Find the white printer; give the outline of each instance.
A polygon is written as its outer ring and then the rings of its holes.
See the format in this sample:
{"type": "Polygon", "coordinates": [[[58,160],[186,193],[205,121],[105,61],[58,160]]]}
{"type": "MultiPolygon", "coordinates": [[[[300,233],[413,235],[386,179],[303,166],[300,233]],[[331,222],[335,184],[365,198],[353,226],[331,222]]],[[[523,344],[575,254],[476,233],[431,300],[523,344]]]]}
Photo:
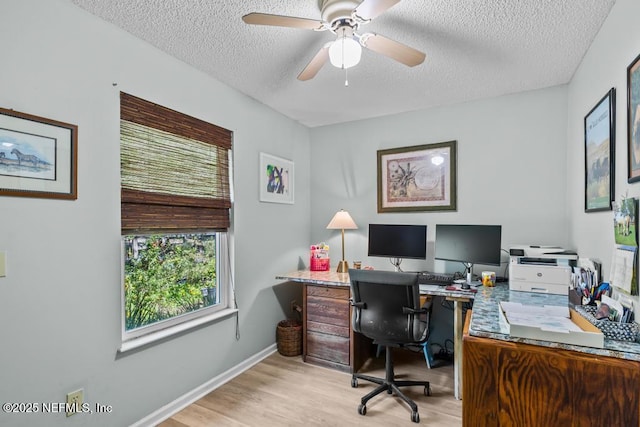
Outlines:
{"type": "Polygon", "coordinates": [[[555,246],[522,245],[510,247],[509,282],[510,290],[532,292],[567,295],[571,284],[572,267],[576,265],[577,253],[555,246]]]}

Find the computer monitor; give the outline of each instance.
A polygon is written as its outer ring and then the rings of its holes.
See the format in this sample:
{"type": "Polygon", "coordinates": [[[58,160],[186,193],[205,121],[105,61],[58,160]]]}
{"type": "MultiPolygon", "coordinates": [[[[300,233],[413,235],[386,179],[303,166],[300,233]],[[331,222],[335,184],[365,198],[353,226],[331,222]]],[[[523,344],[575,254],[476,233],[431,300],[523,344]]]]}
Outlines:
{"type": "Polygon", "coordinates": [[[471,284],[471,272],[473,264],[500,265],[501,257],[501,225],[469,225],[447,224],[437,224],[435,240],[435,259],[460,262],[464,264],[467,275],[467,284],[471,284]]]}
{"type": "Polygon", "coordinates": [[[389,258],[396,271],[401,271],[400,266],[402,259],[426,259],[427,233],[427,225],[380,224],[369,224],[368,255],[375,257],[384,257],[389,258]]]}

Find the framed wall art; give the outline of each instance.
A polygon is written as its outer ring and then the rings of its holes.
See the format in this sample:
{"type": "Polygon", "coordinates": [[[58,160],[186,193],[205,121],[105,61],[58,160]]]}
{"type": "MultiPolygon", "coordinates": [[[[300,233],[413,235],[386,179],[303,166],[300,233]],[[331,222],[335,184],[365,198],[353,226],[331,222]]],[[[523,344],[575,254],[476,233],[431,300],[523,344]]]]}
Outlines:
{"type": "Polygon", "coordinates": [[[627,105],[628,157],[628,183],[640,180],[640,56],[639,54],[627,68],[627,105]]]}
{"type": "Polygon", "coordinates": [[[614,152],[615,144],[615,89],[611,88],[607,93],[584,118],[585,158],[585,212],[611,210],[614,192],[615,162],[614,152]]]}
{"type": "Polygon", "coordinates": [[[378,212],[445,211],[456,211],[456,184],[457,140],[439,143],[382,150],[377,151],[378,212]]]}
{"type": "Polygon", "coordinates": [[[292,161],[264,153],[260,153],[260,201],[265,202],[294,204],[294,164],[292,161]]]}
{"type": "Polygon", "coordinates": [[[0,108],[0,196],[14,196],[77,200],[77,126],[16,111],[0,108]]]}

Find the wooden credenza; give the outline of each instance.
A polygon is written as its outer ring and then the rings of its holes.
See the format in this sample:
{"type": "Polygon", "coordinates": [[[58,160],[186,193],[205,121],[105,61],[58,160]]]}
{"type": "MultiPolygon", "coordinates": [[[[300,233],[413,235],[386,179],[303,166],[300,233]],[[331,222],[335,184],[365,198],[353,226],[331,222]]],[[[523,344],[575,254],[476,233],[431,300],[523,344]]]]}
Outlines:
{"type": "Polygon", "coordinates": [[[529,427],[606,426],[640,426],[640,362],[609,357],[605,357],[562,349],[470,336],[468,332],[468,314],[463,337],[463,423],[464,427],[479,426],[525,426],[529,427]]]}
{"type": "Polygon", "coordinates": [[[360,334],[353,332],[351,325],[351,308],[349,304],[350,288],[343,286],[305,284],[303,295],[303,361],[329,367],[346,372],[356,372],[371,355],[372,342],[360,334]]]}

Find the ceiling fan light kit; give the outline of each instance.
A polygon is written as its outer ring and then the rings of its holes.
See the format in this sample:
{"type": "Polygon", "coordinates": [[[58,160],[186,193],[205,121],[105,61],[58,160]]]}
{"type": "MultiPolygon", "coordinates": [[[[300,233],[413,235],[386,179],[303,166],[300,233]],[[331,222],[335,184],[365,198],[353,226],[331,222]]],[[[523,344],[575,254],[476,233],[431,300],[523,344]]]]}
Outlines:
{"type": "Polygon", "coordinates": [[[362,50],[360,42],[355,40],[352,35],[347,36],[345,27],[342,32],[329,48],[329,56],[331,64],[337,68],[346,69],[355,66],[360,62],[362,50]]]}
{"type": "Polygon", "coordinates": [[[401,1],[399,0],[322,0],[319,3],[321,10],[321,20],[293,17],[260,13],[250,13],[242,17],[245,23],[255,25],[264,25],[306,29],[317,31],[330,31],[338,36],[335,41],[325,44],[297,77],[303,81],[313,78],[327,61],[336,67],[345,70],[358,64],[361,58],[362,46],[411,67],[421,64],[425,59],[426,55],[422,52],[403,44],[374,33],[357,34],[360,25],[369,23],[373,19],[401,1]]]}

